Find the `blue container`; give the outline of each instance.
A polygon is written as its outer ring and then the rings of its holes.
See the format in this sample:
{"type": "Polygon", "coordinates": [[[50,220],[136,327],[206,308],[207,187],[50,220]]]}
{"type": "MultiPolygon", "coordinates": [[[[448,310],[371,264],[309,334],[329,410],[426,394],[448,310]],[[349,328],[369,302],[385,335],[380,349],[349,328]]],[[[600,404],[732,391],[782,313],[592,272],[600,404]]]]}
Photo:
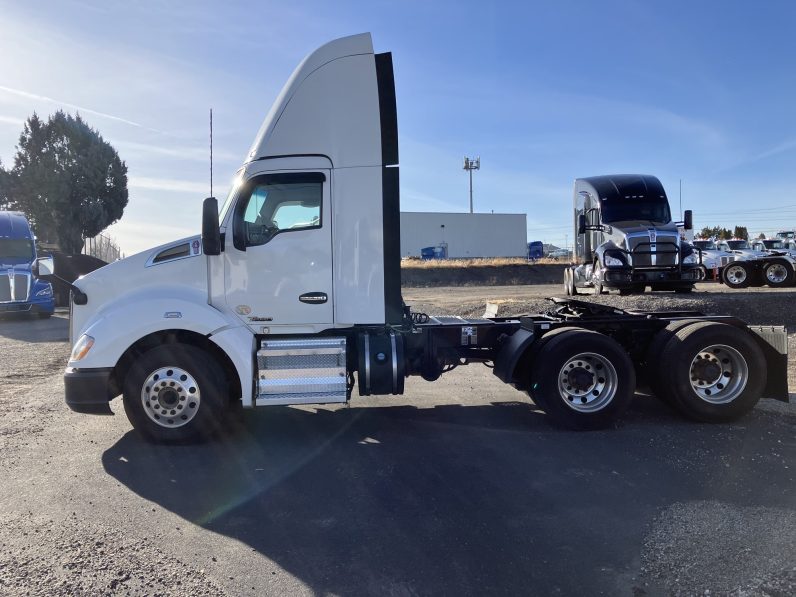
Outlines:
{"type": "Polygon", "coordinates": [[[428,260],[435,259],[435,251],[436,247],[427,247],[421,249],[421,259],[428,260]]]}

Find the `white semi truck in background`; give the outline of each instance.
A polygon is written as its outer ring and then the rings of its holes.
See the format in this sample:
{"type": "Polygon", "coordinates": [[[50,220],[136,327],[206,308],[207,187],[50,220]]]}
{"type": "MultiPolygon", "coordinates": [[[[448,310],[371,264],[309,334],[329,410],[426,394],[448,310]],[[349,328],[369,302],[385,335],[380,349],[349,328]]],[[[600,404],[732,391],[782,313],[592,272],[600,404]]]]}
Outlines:
{"type": "Polygon", "coordinates": [[[432,381],[456,366],[477,361],[489,364],[499,379],[529,393],[536,404],[557,422],[576,429],[605,428],[623,413],[642,381],[687,416],[706,421],[730,420],[750,410],[761,396],[787,400],[787,337],[782,327],[751,327],[733,318],[689,312],[657,313],[628,312],[579,301],[554,299],[549,313],[515,318],[430,317],[403,305],[400,284],[398,143],[392,55],[374,53],[369,33],[335,40],[310,54],[296,69],[274,103],[220,211],[214,197],[204,200],[202,235],[170,243],[101,268],[74,283],[70,320],[71,354],[65,373],[66,402],[74,411],[110,414],[109,401],[121,394],[126,413],[135,428],[152,441],[176,441],[205,436],[225,426],[231,409],[282,405],[344,403],[357,387],[360,395],[401,395],[407,375],[432,381]]]}

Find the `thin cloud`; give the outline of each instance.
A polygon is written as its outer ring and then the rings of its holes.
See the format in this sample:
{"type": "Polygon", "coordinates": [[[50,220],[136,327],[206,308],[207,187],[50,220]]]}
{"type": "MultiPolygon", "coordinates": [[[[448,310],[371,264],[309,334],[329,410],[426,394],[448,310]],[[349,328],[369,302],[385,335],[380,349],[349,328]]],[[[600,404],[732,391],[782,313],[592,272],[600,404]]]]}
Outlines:
{"type": "MultiPolygon", "coordinates": [[[[142,155],[151,154],[203,162],[209,162],[209,147],[191,147],[148,144],[128,141],[116,141],[115,143],[120,149],[138,152],[142,155]]],[[[243,159],[241,155],[236,155],[231,152],[214,149],[213,159],[220,161],[232,161],[239,162],[243,159]]]]}
{"type": "Polygon", "coordinates": [[[160,130],[148,127],[136,122],[117,116],[59,100],[50,97],[0,85],[0,91],[25,98],[54,104],[65,107],[74,109],[80,112],[93,115],[125,124],[138,128],[158,133],[163,133],[160,130]]]}
{"type": "Polygon", "coordinates": [[[16,126],[21,128],[24,122],[24,119],[14,117],[4,116],[0,115],[0,123],[10,125],[16,126]]]}
{"type": "Polygon", "coordinates": [[[204,182],[202,183],[177,179],[152,178],[148,177],[130,177],[128,181],[128,186],[132,188],[173,192],[177,192],[197,194],[206,194],[209,190],[209,183],[204,182]]]}

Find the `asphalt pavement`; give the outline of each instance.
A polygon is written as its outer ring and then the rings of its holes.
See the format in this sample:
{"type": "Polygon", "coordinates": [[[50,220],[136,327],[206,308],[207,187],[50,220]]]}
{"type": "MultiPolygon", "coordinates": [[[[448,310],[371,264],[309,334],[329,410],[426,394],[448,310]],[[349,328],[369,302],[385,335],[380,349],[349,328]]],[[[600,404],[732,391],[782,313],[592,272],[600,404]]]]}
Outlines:
{"type": "Polygon", "coordinates": [[[796,482],[796,406],[763,400],[753,413],[735,424],[709,425],[686,422],[653,397],[638,395],[632,408],[615,429],[579,434],[554,428],[524,395],[501,383],[482,365],[463,366],[434,383],[408,379],[405,397],[354,398],[350,407],[282,407],[245,413],[239,428],[211,443],[168,447],[146,444],[131,429],[117,400],[112,418],[73,414],[63,405],[62,369],[68,354],[66,318],[44,321],[0,320],[0,593],[15,595],[165,594],[170,595],[370,595],[605,594],[610,595],[793,594],[796,587],[796,482]]]}

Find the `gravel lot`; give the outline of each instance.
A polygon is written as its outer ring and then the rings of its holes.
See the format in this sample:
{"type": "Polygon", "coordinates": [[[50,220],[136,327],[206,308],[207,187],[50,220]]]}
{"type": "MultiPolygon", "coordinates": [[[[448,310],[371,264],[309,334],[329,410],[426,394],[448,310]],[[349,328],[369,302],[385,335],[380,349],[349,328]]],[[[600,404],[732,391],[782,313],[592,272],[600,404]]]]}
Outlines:
{"type": "MultiPolygon", "coordinates": [[[[796,405],[763,400],[750,416],[730,426],[687,423],[650,396],[640,396],[618,428],[589,434],[555,430],[525,396],[496,380],[484,366],[462,367],[432,384],[410,378],[405,397],[355,398],[350,407],[278,408],[247,413],[240,430],[223,440],[195,446],[161,447],[145,444],[133,433],[117,402],[113,418],[76,415],[63,406],[62,369],[68,355],[66,320],[63,315],[48,321],[0,320],[0,595],[481,595],[485,594],[730,595],[790,595],[796,593],[796,405]]],[[[638,309],[693,308],[742,316],[751,322],[793,326],[794,291],[721,292],[710,286],[691,296],[597,297],[600,301],[638,309]]],[[[469,288],[405,290],[405,299],[420,310],[461,315],[480,314],[487,299],[501,302],[501,315],[544,309],[543,296],[560,293],[558,287],[469,288]]]]}

